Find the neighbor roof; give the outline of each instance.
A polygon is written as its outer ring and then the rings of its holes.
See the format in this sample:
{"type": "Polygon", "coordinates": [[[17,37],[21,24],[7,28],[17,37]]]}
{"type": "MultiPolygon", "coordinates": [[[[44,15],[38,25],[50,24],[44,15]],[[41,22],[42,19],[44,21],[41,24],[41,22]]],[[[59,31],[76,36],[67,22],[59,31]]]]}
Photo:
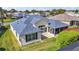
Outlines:
{"type": "Polygon", "coordinates": [[[75,16],[67,15],[69,14],[63,13],[65,14],[60,14],[53,16],[49,17],[50,19],[61,20],[71,21],[72,20],[79,20],[79,18],[75,16]]]}
{"type": "Polygon", "coordinates": [[[41,30],[39,29],[35,26],[32,24],[36,24],[35,23],[43,18],[42,16],[34,15],[29,15],[25,18],[22,18],[16,21],[11,23],[11,25],[12,25],[14,30],[16,30],[16,32],[20,35],[28,34],[36,32],[39,32],[41,30]]]}
{"type": "Polygon", "coordinates": [[[14,16],[19,17],[23,17],[25,15],[22,13],[15,13],[14,16]]]}
{"type": "Polygon", "coordinates": [[[59,28],[68,26],[70,26],[66,24],[61,22],[62,21],[57,20],[49,19],[48,23],[49,25],[49,27],[55,28],[59,28]]]}

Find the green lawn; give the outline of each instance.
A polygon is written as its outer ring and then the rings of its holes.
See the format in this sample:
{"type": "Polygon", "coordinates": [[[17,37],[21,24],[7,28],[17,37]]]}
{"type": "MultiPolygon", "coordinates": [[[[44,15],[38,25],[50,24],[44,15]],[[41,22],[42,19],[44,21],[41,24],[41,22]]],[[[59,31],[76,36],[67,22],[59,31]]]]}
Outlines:
{"type": "MultiPolygon", "coordinates": [[[[16,20],[17,19],[6,18],[8,19],[3,19],[4,22],[12,22],[16,20]]],[[[1,22],[1,18],[0,20],[1,22]]]]}
{"type": "Polygon", "coordinates": [[[47,39],[34,43],[27,45],[22,47],[22,51],[23,50],[27,51],[25,50],[30,51],[52,51],[50,50],[54,51],[58,49],[57,48],[55,45],[55,40],[56,42],[55,38],[50,38],[48,39],[47,39]]]}
{"type": "Polygon", "coordinates": [[[18,42],[17,41],[15,37],[12,33],[11,30],[7,29],[5,30],[4,30],[2,35],[0,34],[1,35],[0,38],[0,48],[3,48],[8,51],[13,51],[16,50],[14,51],[19,50],[21,49],[18,42]]]}
{"type": "Polygon", "coordinates": [[[60,32],[56,38],[56,46],[60,48],[59,49],[64,47],[75,42],[79,41],[79,32],[74,30],[69,30],[71,31],[64,31],[60,32]]]}

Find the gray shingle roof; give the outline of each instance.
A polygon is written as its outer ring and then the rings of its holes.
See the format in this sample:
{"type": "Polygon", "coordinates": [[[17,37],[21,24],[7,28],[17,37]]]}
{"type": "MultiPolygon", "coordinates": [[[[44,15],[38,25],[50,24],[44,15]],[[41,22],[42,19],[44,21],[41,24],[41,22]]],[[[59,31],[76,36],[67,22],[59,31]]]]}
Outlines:
{"type": "Polygon", "coordinates": [[[35,27],[31,24],[28,24],[23,30],[21,33],[21,35],[29,34],[41,31],[39,28],[35,27]]]}
{"type": "Polygon", "coordinates": [[[79,18],[75,16],[67,15],[69,14],[63,13],[65,14],[60,14],[53,16],[49,17],[50,19],[61,20],[69,21],[74,20],[79,20],[79,18]]]}
{"type": "MultiPolygon", "coordinates": [[[[37,28],[37,27],[32,24],[34,24],[39,21],[43,19],[44,17],[36,15],[27,15],[27,17],[26,18],[22,18],[16,21],[11,23],[11,26],[13,26],[13,29],[17,31],[16,32],[20,35],[28,34],[41,31],[41,30],[37,28]]],[[[49,26],[53,28],[58,28],[68,26],[68,25],[61,22],[57,20],[51,20],[51,19],[47,22],[51,24],[49,26]]]]}
{"type": "Polygon", "coordinates": [[[12,25],[14,30],[16,30],[16,32],[20,35],[28,34],[36,32],[39,32],[41,30],[39,29],[33,25],[35,23],[40,20],[42,20],[40,19],[44,17],[40,16],[34,15],[29,15],[25,18],[22,18],[16,21],[11,23],[11,25],[12,25]]]}
{"type": "Polygon", "coordinates": [[[17,13],[15,14],[14,15],[14,16],[19,17],[23,17],[25,15],[21,13],[17,13]]]}
{"type": "Polygon", "coordinates": [[[59,28],[68,26],[70,26],[66,24],[61,22],[58,20],[49,19],[48,24],[50,24],[49,27],[54,28],[59,28]]]}

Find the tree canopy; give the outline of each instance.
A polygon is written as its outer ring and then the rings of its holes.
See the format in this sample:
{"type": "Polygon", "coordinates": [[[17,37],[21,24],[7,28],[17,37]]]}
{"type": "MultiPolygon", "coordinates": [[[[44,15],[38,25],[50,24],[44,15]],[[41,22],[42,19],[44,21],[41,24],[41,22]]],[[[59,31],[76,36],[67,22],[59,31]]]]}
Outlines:
{"type": "Polygon", "coordinates": [[[75,13],[78,13],[78,10],[76,8],[75,13]]]}
{"type": "Polygon", "coordinates": [[[50,15],[55,15],[64,13],[66,11],[63,9],[52,9],[54,10],[50,11],[50,15]]]}

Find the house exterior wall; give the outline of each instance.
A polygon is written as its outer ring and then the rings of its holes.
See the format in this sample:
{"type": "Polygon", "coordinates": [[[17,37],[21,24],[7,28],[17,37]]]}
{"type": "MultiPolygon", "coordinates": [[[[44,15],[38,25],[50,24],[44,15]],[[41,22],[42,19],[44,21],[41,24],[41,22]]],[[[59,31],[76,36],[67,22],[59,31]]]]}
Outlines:
{"type": "Polygon", "coordinates": [[[27,42],[26,43],[26,38],[24,34],[24,36],[20,36],[20,38],[19,38],[22,45],[26,45],[31,43],[36,42],[41,40],[41,33],[39,32],[37,33],[38,39],[27,42]]]}
{"type": "Polygon", "coordinates": [[[48,23],[48,19],[46,18],[41,19],[40,21],[36,22],[36,24],[34,25],[38,26],[43,25],[47,25],[48,23]]]}
{"type": "Polygon", "coordinates": [[[70,21],[66,22],[68,21],[60,21],[63,23],[70,25],[70,21]]]}
{"type": "Polygon", "coordinates": [[[79,21],[70,21],[70,25],[73,26],[71,25],[75,25],[79,26],[79,21]]]}
{"type": "Polygon", "coordinates": [[[20,45],[21,47],[21,42],[19,40],[19,34],[17,33],[16,32],[10,24],[10,28],[16,38],[20,45]],[[16,34],[17,34],[17,35],[16,36],[16,34]]]}
{"type": "MultiPolygon", "coordinates": [[[[46,18],[42,18],[41,20],[35,23],[35,27],[36,25],[39,29],[39,25],[40,26],[46,25],[45,26],[44,28],[43,26],[44,32],[48,32],[47,27],[48,29],[48,19],[46,18]]],[[[41,29],[41,28],[40,27],[40,29],[41,29]]]]}

